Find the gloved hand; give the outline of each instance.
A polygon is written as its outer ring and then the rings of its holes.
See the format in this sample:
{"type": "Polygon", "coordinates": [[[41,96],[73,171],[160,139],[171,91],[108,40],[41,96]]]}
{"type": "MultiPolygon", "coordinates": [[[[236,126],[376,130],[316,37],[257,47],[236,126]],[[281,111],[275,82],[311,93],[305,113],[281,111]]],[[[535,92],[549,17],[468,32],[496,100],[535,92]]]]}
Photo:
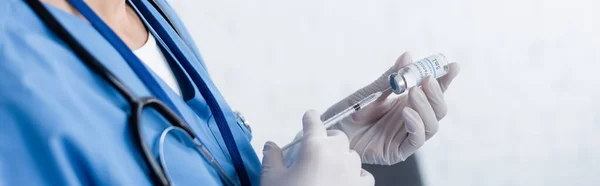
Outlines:
{"type": "Polygon", "coordinates": [[[305,136],[298,152],[296,161],[289,167],[284,166],[284,161],[281,149],[275,144],[271,142],[266,142],[263,152],[264,155],[262,165],[261,186],[278,186],[282,185],[291,186],[331,186],[335,185],[360,186],[374,186],[374,179],[371,174],[361,168],[361,163],[360,158],[356,152],[349,149],[349,144],[347,136],[342,132],[338,130],[332,130],[326,131],[318,115],[315,111],[308,111],[303,118],[303,131],[305,136]]]}
{"type": "MultiPolygon", "coordinates": [[[[407,94],[388,99],[390,92],[386,92],[375,102],[364,108],[350,117],[346,118],[332,128],[340,130],[346,133],[350,141],[350,148],[358,152],[363,163],[389,165],[404,161],[438,131],[438,122],[447,114],[447,107],[442,94],[459,72],[459,67],[456,63],[452,63],[448,73],[437,81],[430,77],[424,80],[421,87],[412,87],[407,94]]],[[[402,67],[412,63],[409,53],[404,53],[389,70],[371,84],[357,91],[328,109],[321,117],[323,121],[371,94],[378,91],[382,91],[390,87],[388,79],[389,74],[397,71],[402,67]]]]}

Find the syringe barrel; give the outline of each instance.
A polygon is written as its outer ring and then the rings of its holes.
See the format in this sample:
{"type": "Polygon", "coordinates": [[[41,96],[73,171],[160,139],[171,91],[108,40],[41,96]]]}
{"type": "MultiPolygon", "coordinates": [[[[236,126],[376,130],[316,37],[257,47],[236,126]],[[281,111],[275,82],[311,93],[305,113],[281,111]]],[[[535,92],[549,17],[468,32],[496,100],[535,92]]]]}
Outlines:
{"type": "Polygon", "coordinates": [[[408,89],[415,86],[419,86],[426,77],[430,76],[436,78],[442,77],[447,74],[449,70],[448,61],[444,55],[440,53],[438,53],[410,64],[393,73],[389,77],[389,81],[391,89],[397,94],[400,94],[404,92],[408,89]]]}

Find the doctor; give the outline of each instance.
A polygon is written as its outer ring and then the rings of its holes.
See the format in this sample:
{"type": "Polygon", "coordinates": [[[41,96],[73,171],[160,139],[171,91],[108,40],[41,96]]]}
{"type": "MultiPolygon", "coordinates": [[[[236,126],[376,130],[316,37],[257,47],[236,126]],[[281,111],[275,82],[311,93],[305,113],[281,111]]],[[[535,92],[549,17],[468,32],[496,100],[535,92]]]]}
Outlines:
{"type": "Polygon", "coordinates": [[[429,78],[423,86],[411,89],[408,95],[386,99],[387,94],[377,102],[342,122],[333,130],[325,130],[320,122],[368,94],[387,88],[387,74],[411,62],[410,56],[404,53],[392,67],[374,82],[334,105],[322,115],[310,110],[302,119],[306,140],[284,156],[278,146],[270,142],[265,145],[262,166],[250,144],[251,134],[245,126],[237,122],[236,117],[211,80],[194,43],[175,13],[164,0],[0,0],[0,112],[0,185],[270,185],[373,185],[373,176],[360,168],[360,162],[389,165],[404,161],[438,130],[438,121],[446,115],[447,109],[443,93],[458,72],[458,66],[453,64],[448,75],[438,80],[429,78]],[[144,97],[156,97],[158,108],[144,108],[138,119],[134,109],[144,97]],[[295,160],[288,166],[284,166],[284,160],[295,160]]]}

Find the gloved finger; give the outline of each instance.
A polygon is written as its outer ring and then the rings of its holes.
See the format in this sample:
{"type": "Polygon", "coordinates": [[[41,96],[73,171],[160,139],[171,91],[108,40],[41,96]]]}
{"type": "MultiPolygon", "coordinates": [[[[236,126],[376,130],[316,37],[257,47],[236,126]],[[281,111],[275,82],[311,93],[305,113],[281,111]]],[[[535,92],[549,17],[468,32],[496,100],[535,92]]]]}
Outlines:
{"type": "MultiPolygon", "coordinates": [[[[297,143],[290,147],[286,149],[282,149],[283,154],[284,158],[284,167],[288,168],[289,167],[297,160],[298,156],[301,152],[302,151],[300,151],[303,146],[304,142],[300,142],[302,143],[297,143]]],[[[281,148],[283,148],[282,146],[281,148]]]]}
{"type": "Polygon", "coordinates": [[[460,71],[460,65],[459,67],[458,63],[450,63],[449,66],[449,72],[444,76],[439,78],[439,82],[442,92],[445,92],[454,78],[457,76],[460,71]]]}
{"type": "MultiPolygon", "coordinates": [[[[409,52],[405,52],[396,60],[395,64],[391,67],[372,83],[365,87],[352,94],[350,100],[354,101],[358,101],[369,95],[379,91],[382,91],[387,89],[390,87],[388,78],[391,73],[396,72],[401,68],[411,63],[412,63],[412,58],[409,52]]],[[[392,91],[386,93],[386,95],[382,95],[385,99],[392,91]]]]}
{"type": "Polygon", "coordinates": [[[444,97],[443,93],[439,84],[436,79],[430,76],[430,77],[426,78],[423,83],[422,89],[426,96],[436,116],[436,120],[440,120],[447,115],[447,106],[444,97]]]}
{"type": "Polygon", "coordinates": [[[335,146],[331,148],[334,148],[340,151],[348,151],[349,149],[349,142],[348,137],[343,131],[339,130],[327,130],[327,135],[335,146]]]}
{"type": "Polygon", "coordinates": [[[374,186],[375,184],[375,180],[372,174],[369,172],[361,168],[360,184],[358,185],[365,186],[374,186]]]}
{"type": "MultiPolygon", "coordinates": [[[[325,111],[321,117],[322,120],[326,120],[336,114],[342,109],[344,109],[370,95],[376,92],[382,91],[389,88],[390,86],[388,79],[388,77],[391,73],[396,72],[401,68],[413,62],[409,52],[404,52],[396,61],[392,67],[386,71],[378,78],[375,81],[361,89],[353,93],[345,99],[342,100],[335,104],[325,111]]],[[[384,108],[389,108],[389,104],[386,104],[385,100],[393,91],[385,91],[376,102],[371,104],[372,105],[362,110],[362,114],[359,115],[372,117],[373,119],[372,114],[380,114],[386,112],[378,112],[378,110],[387,110],[384,108]]]]}
{"type": "Polygon", "coordinates": [[[354,114],[352,116],[350,119],[354,120],[355,122],[364,123],[371,122],[376,120],[380,118],[384,115],[401,100],[406,98],[399,97],[398,99],[386,99],[379,101],[377,101],[360,110],[354,114]]]}
{"type": "MultiPolygon", "coordinates": [[[[412,63],[412,58],[409,52],[405,52],[397,59],[394,65],[380,76],[379,78],[369,85],[359,90],[350,96],[347,100],[350,101],[349,105],[359,101],[363,99],[363,98],[376,92],[385,90],[390,87],[388,76],[392,73],[397,72],[401,68],[412,63]]],[[[391,107],[396,100],[386,100],[392,92],[391,88],[388,90],[383,92],[383,93],[378,99],[378,100],[360,111],[354,115],[354,119],[359,122],[363,121],[367,122],[379,118],[387,112],[391,107]]]]}
{"type": "Polygon", "coordinates": [[[327,133],[325,128],[322,122],[319,118],[319,113],[314,110],[309,110],[304,114],[303,119],[303,132],[304,138],[315,137],[327,137],[327,133]]]}
{"type": "Polygon", "coordinates": [[[284,161],[283,154],[281,150],[275,143],[269,141],[265,143],[263,151],[262,171],[263,173],[270,172],[275,172],[279,170],[284,167],[284,161]]]}
{"type": "MultiPolygon", "coordinates": [[[[399,148],[401,155],[401,160],[404,161],[425,143],[425,131],[423,122],[420,116],[416,111],[409,107],[403,109],[403,114],[405,119],[404,123],[408,134],[405,140],[401,144],[399,148]]],[[[390,162],[393,163],[398,163],[396,162],[390,162]]]]}
{"type": "MultiPolygon", "coordinates": [[[[380,77],[370,84],[361,89],[360,89],[349,96],[330,107],[321,117],[323,121],[336,114],[342,109],[344,109],[370,95],[376,92],[382,91],[387,89],[390,87],[388,78],[391,73],[396,72],[401,68],[413,62],[409,53],[405,52],[396,60],[395,64],[386,71],[380,77]]],[[[377,118],[375,115],[381,116],[383,112],[379,111],[389,109],[389,102],[385,102],[385,99],[393,92],[390,90],[384,92],[375,103],[372,103],[369,107],[362,109],[362,113],[360,113],[358,118],[362,118],[362,116],[367,116],[366,121],[370,118],[377,118]]]]}
{"type": "Polygon", "coordinates": [[[427,98],[423,91],[418,87],[414,87],[409,90],[409,102],[412,108],[418,113],[422,120],[424,124],[425,131],[425,135],[426,139],[430,138],[437,132],[439,127],[437,118],[434,111],[427,98]]]}

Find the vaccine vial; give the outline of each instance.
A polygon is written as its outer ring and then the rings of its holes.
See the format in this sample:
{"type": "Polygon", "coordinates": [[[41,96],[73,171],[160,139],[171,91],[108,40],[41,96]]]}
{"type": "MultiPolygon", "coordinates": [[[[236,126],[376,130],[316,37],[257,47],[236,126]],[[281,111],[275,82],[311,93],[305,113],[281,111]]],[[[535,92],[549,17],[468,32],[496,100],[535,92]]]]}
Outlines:
{"type": "Polygon", "coordinates": [[[389,77],[389,81],[391,89],[393,90],[395,94],[400,94],[412,87],[421,85],[422,81],[429,76],[431,76],[434,78],[438,78],[443,76],[447,74],[449,70],[449,63],[444,55],[440,53],[430,56],[408,65],[393,73],[389,77]]]}

